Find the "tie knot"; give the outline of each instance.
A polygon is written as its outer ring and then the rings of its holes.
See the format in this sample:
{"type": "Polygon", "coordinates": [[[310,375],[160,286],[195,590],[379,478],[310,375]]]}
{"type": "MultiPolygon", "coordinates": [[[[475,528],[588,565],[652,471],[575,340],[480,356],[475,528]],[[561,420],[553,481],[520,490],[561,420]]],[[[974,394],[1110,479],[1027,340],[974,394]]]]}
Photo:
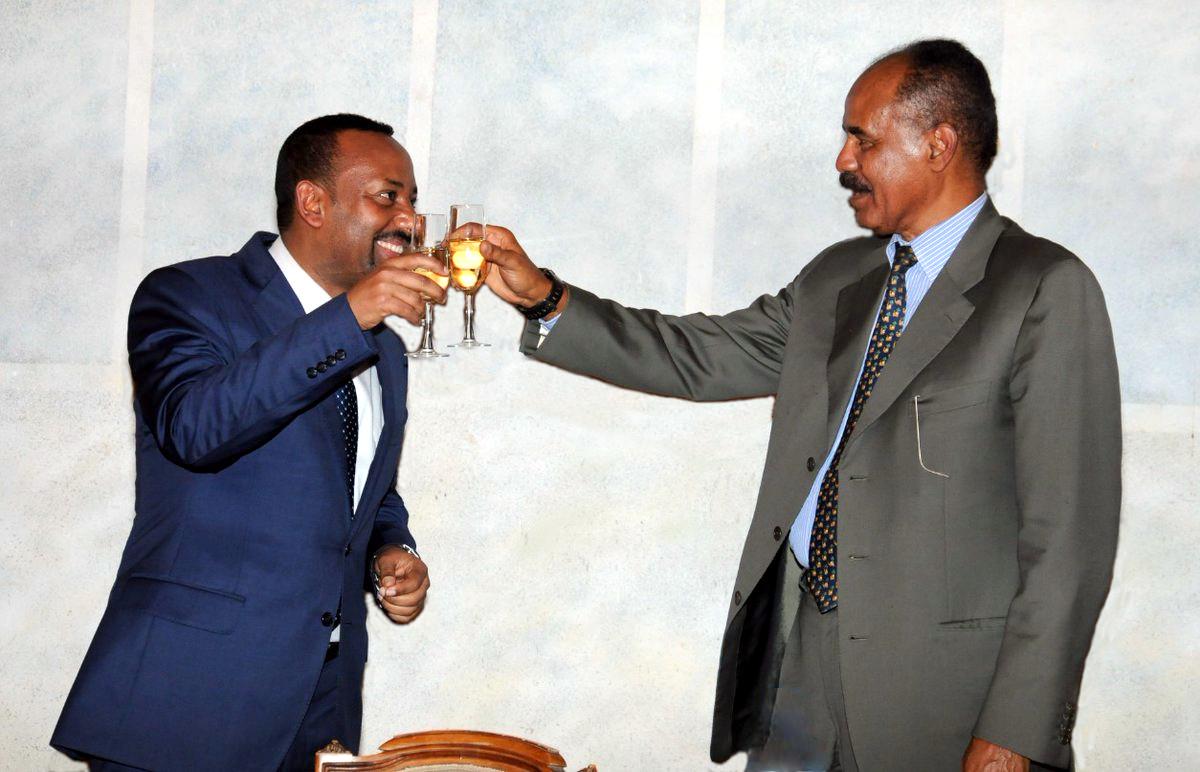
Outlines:
{"type": "Polygon", "coordinates": [[[917,262],[917,257],[911,247],[908,245],[897,244],[894,253],[892,270],[895,272],[903,272],[913,265],[917,262]]]}

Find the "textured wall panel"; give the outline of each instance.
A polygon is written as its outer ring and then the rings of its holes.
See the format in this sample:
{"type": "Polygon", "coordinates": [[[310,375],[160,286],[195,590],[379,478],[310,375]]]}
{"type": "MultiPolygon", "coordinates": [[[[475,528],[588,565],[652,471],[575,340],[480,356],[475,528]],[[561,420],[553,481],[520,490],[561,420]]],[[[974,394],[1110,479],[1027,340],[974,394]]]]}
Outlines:
{"type": "MultiPolygon", "coordinates": [[[[494,221],[512,226],[534,257],[573,282],[638,306],[727,310],[786,283],[822,246],[857,233],[834,172],[843,97],[864,64],[882,51],[921,36],[958,35],[986,61],[1001,104],[1001,154],[989,178],[1000,211],[1077,251],[1100,276],[1114,318],[1126,401],[1125,509],[1115,580],[1085,675],[1076,743],[1079,770],[1197,769],[1197,549],[1197,333],[1188,320],[1198,276],[1189,237],[1200,185],[1195,21],[1182,3],[919,2],[818,4],[742,0],[656,3],[278,2],[206,4],[140,0],[99,9],[59,3],[10,3],[0,41],[5,108],[2,153],[6,294],[0,317],[0,528],[0,589],[9,638],[6,698],[0,698],[0,738],[15,769],[80,769],[45,744],[99,618],[132,516],[133,468],[129,385],[120,365],[109,365],[130,276],[170,262],[238,248],[253,230],[274,227],[272,175],[279,142],[305,118],[348,109],[393,123],[402,142],[412,117],[423,210],[465,200],[485,202],[494,221]],[[711,262],[688,228],[712,217],[711,262]],[[149,94],[125,94],[150,56],[149,94]],[[122,180],[140,161],[147,156],[145,179],[122,180]]],[[[375,613],[365,686],[364,747],[400,732],[457,725],[526,735],[560,747],[573,769],[692,771],[704,768],[722,620],[761,471],[772,402],[697,405],[629,393],[529,362],[515,350],[520,317],[487,293],[480,298],[480,335],[494,347],[411,366],[410,419],[399,483],[433,582],[428,608],[416,625],[396,628],[375,613]]],[[[437,321],[442,345],[460,336],[461,298],[454,296],[437,321]]]]}
{"type": "Polygon", "coordinates": [[[146,270],[184,259],[236,251],[255,230],[275,230],[273,183],[276,153],[289,132],[308,118],[335,112],[357,112],[392,125],[403,141],[409,80],[408,53],[411,43],[411,8],[409,3],[250,2],[203,4],[159,0],[156,10],[147,215],[146,270]]]}
{"type": "Polygon", "coordinates": [[[105,362],[109,356],[110,328],[106,315],[113,310],[111,267],[117,256],[125,95],[127,13],[121,4],[79,5],[71,3],[7,4],[0,30],[0,86],[4,107],[0,117],[0,234],[5,270],[4,310],[0,317],[0,360],[15,362],[105,362]]]}

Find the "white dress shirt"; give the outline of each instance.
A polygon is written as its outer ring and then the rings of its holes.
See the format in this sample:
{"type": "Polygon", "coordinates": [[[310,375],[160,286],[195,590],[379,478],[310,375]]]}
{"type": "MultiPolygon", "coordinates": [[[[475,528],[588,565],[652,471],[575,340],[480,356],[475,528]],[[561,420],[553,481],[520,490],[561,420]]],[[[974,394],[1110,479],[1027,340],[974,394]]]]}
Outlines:
{"type": "MultiPolygon", "coordinates": [[[[365,365],[354,375],[353,382],[357,399],[358,425],[358,439],[355,468],[353,507],[357,508],[383,427],[382,391],[378,378],[375,365],[365,365]]],[[[276,239],[268,250],[279,267],[306,315],[333,299],[295,260],[280,237],[276,239]]],[[[340,640],[340,625],[335,627],[330,642],[340,640]]]]}

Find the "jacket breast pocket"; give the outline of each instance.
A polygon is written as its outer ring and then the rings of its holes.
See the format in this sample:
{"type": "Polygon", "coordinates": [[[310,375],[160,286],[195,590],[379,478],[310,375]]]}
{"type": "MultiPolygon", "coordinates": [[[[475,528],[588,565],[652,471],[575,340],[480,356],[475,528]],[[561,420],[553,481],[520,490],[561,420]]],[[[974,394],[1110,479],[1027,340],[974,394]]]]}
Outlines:
{"type": "Polygon", "coordinates": [[[246,598],[237,594],[181,581],[173,578],[144,574],[133,574],[126,579],[120,592],[120,604],[176,623],[220,634],[228,634],[235,628],[246,598]]]}
{"type": "Polygon", "coordinates": [[[932,390],[925,390],[915,396],[915,403],[922,417],[945,413],[989,403],[995,382],[990,380],[967,383],[940,389],[935,385],[932,390]]]}

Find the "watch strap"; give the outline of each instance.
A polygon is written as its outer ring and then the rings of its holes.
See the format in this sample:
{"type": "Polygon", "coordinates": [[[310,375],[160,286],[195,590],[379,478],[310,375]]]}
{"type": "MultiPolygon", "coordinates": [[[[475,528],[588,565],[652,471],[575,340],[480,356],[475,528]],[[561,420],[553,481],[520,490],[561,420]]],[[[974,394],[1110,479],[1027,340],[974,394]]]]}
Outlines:
{"type": "Polygon", "coordinates": [[[552,287],[546,298],[534,305],[529,307],[518,305],[514,306],[529,320],[534,321],[542,319],[554,312],[564,293],[565,287],[551,269],[541,267],[541,271],[552,283],[552,287]]]}

